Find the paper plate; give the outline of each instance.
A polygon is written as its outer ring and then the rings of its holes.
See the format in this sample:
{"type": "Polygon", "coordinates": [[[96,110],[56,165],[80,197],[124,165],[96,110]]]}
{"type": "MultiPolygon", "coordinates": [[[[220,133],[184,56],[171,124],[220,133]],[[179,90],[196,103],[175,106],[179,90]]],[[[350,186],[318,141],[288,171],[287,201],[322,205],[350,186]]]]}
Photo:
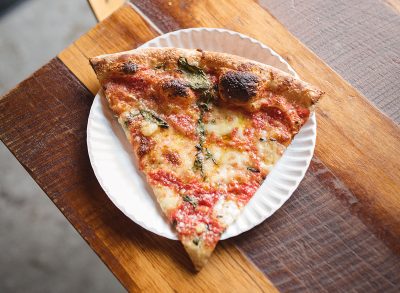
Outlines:
{"type": "MultiPolygon", "coordinates": [[[[90,112],[87,131],[87,141],[90,160],[96,176],[100,184],[110,199],[125,215],[144,228],[159,235],[172,239],[177,239],[176,234],[166,220],[154,196],[143,175],[138,169],[130,145],[117,121],[113,116],[101,92],[96,95],[90,112]]],[[[228,228],[220,239],[225,239],[235,236],[248,230],[261,223],[279,209],[295,190],[304,176],[313,155],[316,138],[316,121],[314,113],[297,135],[282,157],[249,203],[244,209],[238,220],[228,228]]],[[[229,53],[241,56],[270,65],[297,76],[295,72],[285,60],[265,45],[251,38],[241,34],[223,29],[196,28],[176,31],[158,37],[146,43],[140,47],[165,47],[198,48],[205,50],[229,53]]]]}

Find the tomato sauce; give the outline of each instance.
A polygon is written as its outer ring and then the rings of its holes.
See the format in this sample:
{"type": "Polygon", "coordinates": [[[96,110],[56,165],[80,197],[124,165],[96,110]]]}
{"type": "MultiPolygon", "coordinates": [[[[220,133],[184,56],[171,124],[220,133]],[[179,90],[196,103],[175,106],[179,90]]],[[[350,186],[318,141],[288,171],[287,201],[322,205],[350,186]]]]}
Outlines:
{"type": "Polygon", "coordinates": [[[268,126],[272,126],[274,129],[274,134],[275,134],[273,138],[277,139],[280,143],[285,144],[291,138],[291,134],[290,130],[291,128],[289,124],[290,122],[284,113],[280,110],[276,108],[269,108],[269,110],[253,114],[252,121],[253,127],[260,129],[268,129],[268,126]]]}
{"type": "Polygon", "coordinates": [[[220,198],[228,198],[236,201],[239,205],[244,206],[255,193],[260,184],[257,178],[262,176],[259,174],[252,174],[249,181],[240,183],[234,182],[229,183],[226,189],[222,190],[215,189],[204,186],[194,179],[184,182],[175,176],[170,172],[162,170],[149,173],[149,177],[153,184],[160,184],[171,188],[178,192],[184,190],[183,199],[182,203],[175,212],[171,214],[170,219],[176,225],[176,229],[181,237],[188,235],[202,235],[202,239],[210,245],[217,241],[225,228],[221,226],[212,209],[220,198]],[[199,232],[197,230],[199,223],[203,223],[204,231],[199,232]]]}
{"type": "Polygon", "coordinates": [[[253,181],[241,183],[237,182],[232,182],[228,184],[228,190],[227,188],[228,193],[232,193],[234,194],[238,204],[240,204],[244,206],[251,198],[257,190],[260,185],[260,183],[255,180],[251,180],[253,181]]]}
{"type": "Polygon", "coordinates": [[[195,138],[196,132],[196,123],[192,117],[186,114],[170,114],[167,119],[174,129],[183,134],[190,137],[195,138]]]}
{"type": "Polygon", "coordinates": [[[162,170],[157,170],[159,171],[149,173],[149,177],[152,181],[153,184],[160,184],[171,188],[178,192],[184,191],[182,204],[170,216],[170,220],[176,224],[176,229],[180,237],[191,235],[201,234],[204,241],[210,245],[217,241],[225,228],[220,225],[213,212],[213,208],[219,199],[224,196],[223,192],[210,188],[206,188],[194,180],[184,183],[170,172],[162,170]],[[199,231],[199,224],[202,225],[203,230],[199,231]]]}
{"type": "Polygon", "coordinates": [[[121,76],[113,77],[110,82],[114,84],[118,87],[125,87],[131,92],[141,92],[145,90],[149,87],[150,83],[150,79],[149,81],[144,75],[134,74],[136,75],[128,76],[121,76]]]}
{"type": "Polygon", "coordinates": [[[304,124],[310,115],[310,110],[308,108],[304,108],[300,106],[297,106],[296,109],[296,111],[299,117],[302,119],[303,123],[304,124]]]}
{"type": "Polygon", "coordinates": [[[220,237],[224,230],[224,227],[221,226],[216,218],[214,217],[212,209],[201,209],[185,202],[171,215],[172,221],[176,223],[176,229],[180,237],[196,235],[201,235],[203,240],[207,245],[212,245],[218,241],[220,237]],[[198,230],[198,227],[201,227],[201,230],[198,230]]]}
{"type": "Polygon", "coordinates": [[[186,195],[190,195],[195,197],[199,201],[203,200],[205,203],[206,201],[210,202],[210,206],[215,203],[221,193],[217,190],[210,187],[206,186],[194,178],[190,179],[186,179],[184,183],[171,172],[163,170],[159,170],[155,172],[151,172],[148,174],[153,184],[160,184],[164,186],[169,187],[173,189],[178,192],[182,192],[186,195]],[[212,197],[209,196],[212,195],[212,197]]]}

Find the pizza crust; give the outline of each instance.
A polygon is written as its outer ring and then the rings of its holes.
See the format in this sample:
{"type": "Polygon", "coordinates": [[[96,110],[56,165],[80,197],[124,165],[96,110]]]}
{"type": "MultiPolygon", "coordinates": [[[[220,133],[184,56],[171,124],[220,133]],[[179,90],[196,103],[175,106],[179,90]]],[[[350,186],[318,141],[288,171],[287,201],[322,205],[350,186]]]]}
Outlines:
{"type": "Polygon", "coordinates": [[[116,72],[120,72],[123,64],[129,61],[139,65],[150,66],[155,66],[160,63],[175,64],[180,57],[184,56],[192,64],[196,64],[206,70],[222,68],[224,70],[233,70],[251,72],[258,76],[269,76],[268,80],[263,81],[267,83],[270,90],[275,90],[289,98],[296,99],[296,102],[312,110],[324,92],[313,86],[289,74],[271,66],[230,54],[178,48],[144,48],[113,54],[102,55],[90,59],[90,62],[96,73],[100,81],[106,78],[109,73],[116,72]]]}
{"type": "Polygon", "coordinates": [[[200,243],[200,244],[196,245],[194,244],[192,239],[186,239],[181,241],[185,249],[193,263],[194,267],[196,271],[200,271],[208,261],[215,247],[210,247],[200,243]]]}

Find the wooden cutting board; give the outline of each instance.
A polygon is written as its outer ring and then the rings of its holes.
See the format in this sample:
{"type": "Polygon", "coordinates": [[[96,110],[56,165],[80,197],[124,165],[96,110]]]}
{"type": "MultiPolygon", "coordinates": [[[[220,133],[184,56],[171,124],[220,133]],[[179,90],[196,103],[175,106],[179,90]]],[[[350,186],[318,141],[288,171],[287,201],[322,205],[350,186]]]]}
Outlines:
{"type": "Polygon", "coordinates": [[[143,1],[134,1],[135,7],[125,5],[80,38],[0,101],[0,137],[36,181],[127,289],[134,291],[142,290],[183,291],[205,290],[210,291],[295,291],[305,289],[317,291],[396,291],[400,283],[400,191],[399,128],[297,40],[266,11],[252,1],[143,1]],[[235,30],[255,38],[266,44],[283,56],[305,80],[318,86],[327,93],[317,109],[318,131],[316,155],[305,178],[290,200],[275,214],[260,226],[243,235],[221,243],[207,266],[198,275],[193,272],[189,261],[179,243],[153,235],[128,220],[108,199],[100,187],[91,169],[86,150],[86,127],[88,114],[94,94],[100,89],[97,80],[87,61],[87,57],[134,48],[163,32],[180,28],[201,26],[220,27],[235,30]]]}

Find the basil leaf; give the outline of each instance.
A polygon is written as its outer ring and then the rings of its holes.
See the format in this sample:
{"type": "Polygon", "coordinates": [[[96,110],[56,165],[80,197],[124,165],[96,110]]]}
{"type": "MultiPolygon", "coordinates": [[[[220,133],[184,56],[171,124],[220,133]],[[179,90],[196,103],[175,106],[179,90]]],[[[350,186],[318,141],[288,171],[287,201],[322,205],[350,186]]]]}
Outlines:
{"type": "Polygon", "coordinates": [[[178,65],[180,69],[186,73],[197,74],[201,74],[205,75],[202,69],[194,65],[189,64],[186,58],[184,57],[179,57],[178,61],[178,65]]]}
{"type": "Polygon", "coordinates": [[[179,57],[178,62],[178,66],[181,71],[184,72],[189,83],[189,87],[190,87],[194,90],[206,90],[210,88],[210,83],[206,75],[202,69],[194,65],[189,64],[186,58],[182,57],[179,57]]]}
{"type": "Polygon", "coordinates": [[[136,112],[138,113],[130,113],[126,116],[126,120],[124,122],[126,127],[129,127],[133,120],[136,116],[140,115],[140,112],[136,112]]]}
{"type": "Polygon", "coordinates": [[[199,137],[199,144],[201,147],[202,148],[205,141],[205,126],[202,120],[202,116],[201,119],[198,120],[197,130],[199,137]]]}
{"type": "Polygon", "coordinates": [[[195,159],[193,165],[193,170],[196,171],[200,171],[200,173],[203,178],[203,180],[205,176],[203,166],[203,157],[202,152],[203,151],[199,150],[198,151],[196,154],[195,159]]]}
{"type": "Polygon", "coordinates": [[[140,113],[145,120],[156,123],[160,128],[169,128],[169,127],[168,123],[161,118],[157,116],[154,112],[148,110],[140,109],[140,113]]]}
{"type": "Polygon", "coordinates": [[[215,165],[216,162],[209,150],[204,148],[204,144],[206,139],[206,133],[205,126],[203,121],[203,117],[205,112],[210,110],[209,102],[210,104],[210,98],[205,102],[198,102],[199,110],[200,108],[200,113],[199,118],[197,122],[197,129],[198,139],[199,139],[198,143],[195,147],[197,151],[193,166],[193,171],[199,171],[205,181],[206,177],[204,173],[204,168],[203,164],[205,159],[212,159],[215,165]]]}
{"type": "Polygon", "coordinates": [[[183,200],[184,201],[190,203],[195,209],[198,205],[197,199],[196,199],[193,197],[186,195],[184,195],[183,200]]]}
{"type": "Polygon", "coordinates": [[[208,160],[206,159],[211,159],[214,164],[217,165],[216,161],[212,154],[208,149],[209,148],[205,148],[205,159],[208,160]]]}
{"type": "Polygon", "coordinates": [[[198,237],[195,237],[192,242],[197,246],[199,244],[200,240],[198,237]]]}
{"type": "Polygon", "coordinates": [[[260,170],[256,168],[251,167],[247,167],[247,171],[248,170],[254,173],[260,173],[260,170]]]}
{"type": "Polygon", "coordinates": [[[154,68],[155,69],[161,69],[165,70],[166,68],[166,67],[165,63],[161,63],[157,64],[154,68]]]}
{"type": "Polygon", "coordinates": [[[267,138],[269,139],[265,138],[261,138],[259,139],[261,142],[272,141],[276,141],[276,139],[272,138],[267,138]]]}

